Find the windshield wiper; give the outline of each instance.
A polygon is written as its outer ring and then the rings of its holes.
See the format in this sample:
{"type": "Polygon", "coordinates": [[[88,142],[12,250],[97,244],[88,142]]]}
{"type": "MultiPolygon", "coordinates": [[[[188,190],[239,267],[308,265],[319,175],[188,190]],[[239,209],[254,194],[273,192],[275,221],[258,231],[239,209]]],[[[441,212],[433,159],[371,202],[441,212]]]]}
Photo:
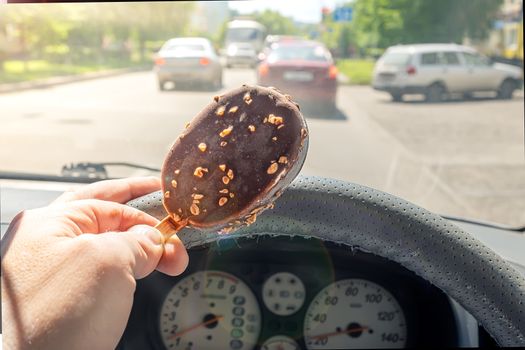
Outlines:
{"type": "Polygon", "coordinates": [[[85,183],[90,183],[115,178],[109,176],[106,167],[117,166],[130,168],[147,170],[153,172],[160,172],[160,168],[155,168],[133,163],[123,162],[80,162],[78,163],[71,163],[63,166],[60,175],[40,174],[17,172],[10,172],[0,171],[0,179],[14,179],[19,180],[42,181],[68,182],[85,183]]]}
{"type": "Polygon", "coordinates": [[[142,169],[154,172],[160,172],[160,169],[146,166],[138,164],[125,162],[100,162],[96,163],[92,162],[81,162],[77,163],[70,163],[68,166],[67,164],[63,166],[61,171],[61,175],[65,177],[73,177],[92,178],[100,180],[103,179],[109,179],[109,177],[106,168],[108,166],[116,166],[139,169],[142,169]]]}

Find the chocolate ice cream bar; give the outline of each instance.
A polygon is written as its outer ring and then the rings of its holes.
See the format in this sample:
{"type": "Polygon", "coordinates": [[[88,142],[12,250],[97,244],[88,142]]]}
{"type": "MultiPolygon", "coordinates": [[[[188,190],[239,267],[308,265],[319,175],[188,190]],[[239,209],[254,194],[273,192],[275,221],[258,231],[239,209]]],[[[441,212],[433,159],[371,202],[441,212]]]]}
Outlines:
{"type": "Polygon", "coordinates": [[[308,129],[299,107],[290,97],[273,88],[244,85],[239,88],[217,97],[193,119],[171,148],[163,164],[162,172],[163,204],[170,216],[163,221],[165,226],[168,222],[175,229],[188,225],[200,229],[230,231],[240,226],[253,223],[258,213],[271,206],[274,201],[298,174],[305,160],[308,146],[308,129]]]}

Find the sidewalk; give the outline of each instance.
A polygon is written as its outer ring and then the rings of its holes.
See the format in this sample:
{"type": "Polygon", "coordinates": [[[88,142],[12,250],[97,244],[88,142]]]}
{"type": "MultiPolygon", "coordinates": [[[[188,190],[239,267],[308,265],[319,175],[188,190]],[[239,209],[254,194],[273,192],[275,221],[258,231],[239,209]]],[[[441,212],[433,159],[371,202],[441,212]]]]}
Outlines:
{"type": "Polygon", "coordinates": [[[101,78],[119,75],[132,72],[149,70],[152,68],[148,66],[143,66],[141,67],[136,67],[115,69],[92,72],[82,74],[74,75],[60,76],[30,81],[15,83],[6,83],[4,84],[0,83],[0,94],[9,93],[32,89],[44,88],[76,82],[101,78]]]}

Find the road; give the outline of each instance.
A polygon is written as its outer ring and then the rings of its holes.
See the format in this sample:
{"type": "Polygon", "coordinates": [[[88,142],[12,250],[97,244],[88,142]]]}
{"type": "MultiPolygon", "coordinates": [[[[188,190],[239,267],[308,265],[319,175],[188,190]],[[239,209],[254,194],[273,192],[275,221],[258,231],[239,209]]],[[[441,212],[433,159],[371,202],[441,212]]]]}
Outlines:
{"type": "MultiPolygon", "coordinates": [[[[511,225],[525,225],[525,183],[523,94],[510,101],[479,99],[427,105],[414,99],[404,103],[391,102],[388,96],[365,87],[340,86],[338,97],[339,114],[328,118],[304,110],[310,129],[310,149],[302,174],[330,177],[359,183],[395,194],[439,213],[499,222],[511,225]]],[[[49,88],[0,95],[0,159],[2,170],[58,173],[63,164],[81,161],[110,161],[133,162],[160,168],[167,150],[189,120],[220,91],[176,91],[158,92],[153,72],[137,72],[119,76],[75,83],[49,88]]],[[[255,81],[254,72],[247,69],[225,70],[224,90],[255,81]]],[[[144,173],[110,168],[115,176],[144,173]]]]}

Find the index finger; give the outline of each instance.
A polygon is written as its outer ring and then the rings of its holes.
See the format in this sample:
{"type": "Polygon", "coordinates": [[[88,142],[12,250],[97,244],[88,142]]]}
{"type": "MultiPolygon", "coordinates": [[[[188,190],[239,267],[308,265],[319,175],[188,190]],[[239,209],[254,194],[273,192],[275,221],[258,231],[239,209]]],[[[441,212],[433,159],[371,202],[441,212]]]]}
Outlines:
{"type": "Polygon", "coordinates": [[[77,200],[92,199],[96,199],[121,203],[125,203],[133,199],[160,189],[160,180],[155,177],[132,177],[121,179],[100,181],[80,188],[73,191],[67,191],[57,198],[53,203],[63,203],[77,200]]]}

